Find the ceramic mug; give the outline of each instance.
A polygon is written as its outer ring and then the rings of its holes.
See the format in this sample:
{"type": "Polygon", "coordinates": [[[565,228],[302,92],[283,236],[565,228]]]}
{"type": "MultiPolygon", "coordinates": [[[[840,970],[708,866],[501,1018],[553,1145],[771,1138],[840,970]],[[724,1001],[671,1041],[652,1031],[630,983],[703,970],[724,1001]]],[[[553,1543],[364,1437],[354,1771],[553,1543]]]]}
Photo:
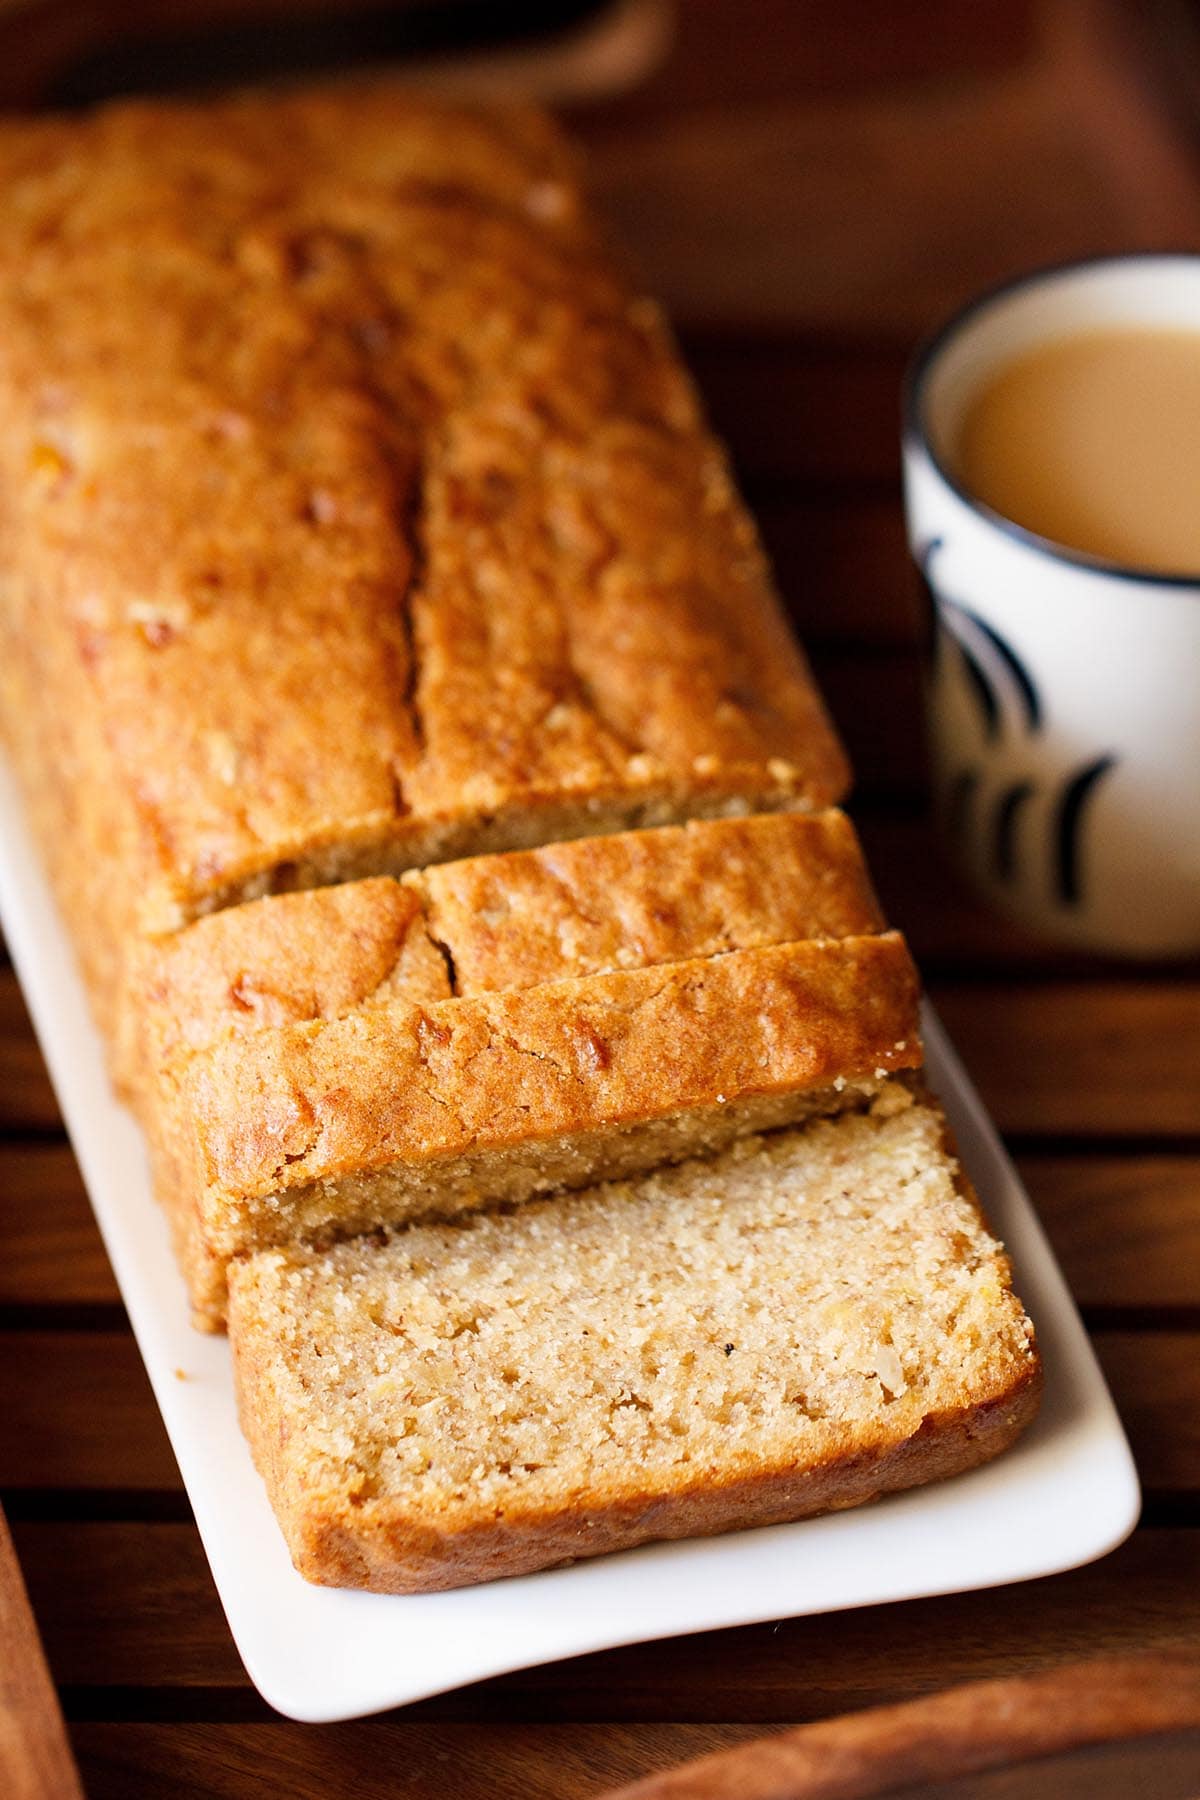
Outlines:
{"type": "Polygon", "coordinates": [[[960,313],[919,353],[909,373],[905,398],[904,471],[909,540],[930,604],[931,644],[927,697],[936,805],[954,856],[974,883],[1000,907],[1046,933],[1083,947],[1144,957],[1200,954],[1200,576],[1165,576],[1109,563],[1059,546],[1000,516],[962,486],[949,455],[966,405],[980,384],[1013,357],[1046,341],[1098,326],[1200,327],[1200,254],[1111,257],[1037,272],[986,295],[960,313]]]}

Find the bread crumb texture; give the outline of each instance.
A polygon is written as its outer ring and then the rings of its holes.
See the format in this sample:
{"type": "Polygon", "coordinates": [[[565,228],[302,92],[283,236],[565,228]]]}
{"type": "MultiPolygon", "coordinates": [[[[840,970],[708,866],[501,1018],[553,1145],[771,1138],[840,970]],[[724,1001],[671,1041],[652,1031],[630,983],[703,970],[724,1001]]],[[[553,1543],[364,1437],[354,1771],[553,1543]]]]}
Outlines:
{"type": "Polygon", "coordinates": [[[1008,1265],[943,1148],[944,1123],[937,1109],[894,1090],[877,1110],[739,1143],[719,1157],[502,1214],[314,1248],[267,1251],[231,1267],[231,1326],[245,1424],[299,1566],[312,1578],[391,1588],[449,1585],[639,1541],[843,1505],[981,1460],[1003,1446],[1030,1414],[1037,1368],[1032,1329],[1010,1287],[1008,1265]],[[938,1435],[955,1439],[948,1459],[935,1453],[938,1435]],[[903,1456],[926,1438],[935,1454],[903,1456]],[[765,1491],[778,1494],[765,1511],[754,1502],[765,1491]],[[983,1428],[998,1407],[999,1430],[983,1428]]]}

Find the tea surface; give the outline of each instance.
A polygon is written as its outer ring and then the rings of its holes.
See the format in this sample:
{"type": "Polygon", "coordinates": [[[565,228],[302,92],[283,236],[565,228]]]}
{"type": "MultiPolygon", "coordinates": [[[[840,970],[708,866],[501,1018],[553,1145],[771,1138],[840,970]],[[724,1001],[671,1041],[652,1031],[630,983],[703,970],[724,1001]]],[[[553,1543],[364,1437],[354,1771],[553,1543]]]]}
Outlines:
{"type": "Polygon", "coordinates": [[[965,486],[995,511],[1057,543],[1120,564],[1159,573],[1200,574],[1200,329],[1097,328],[1042,344],[1015,357],[973,395],[961,421],[954,456],[955,469],[965,486]]]}

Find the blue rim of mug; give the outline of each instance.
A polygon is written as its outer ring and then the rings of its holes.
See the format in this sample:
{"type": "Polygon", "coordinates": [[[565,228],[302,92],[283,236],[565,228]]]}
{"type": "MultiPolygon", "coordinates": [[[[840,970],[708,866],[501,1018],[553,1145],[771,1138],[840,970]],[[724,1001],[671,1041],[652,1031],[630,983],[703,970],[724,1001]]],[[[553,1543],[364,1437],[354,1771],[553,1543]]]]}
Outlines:
{"type": "Polygon", "coordinates": [[[1023,290],[1093,268],[1168,261],[1192,263],[1200,272],[1200,251],[1166,249],[1092,255],[1048,264],[1004,280],[980,292],[919,344],[910,361],[903,381],[902,418],[904,440],[919,447],[947,487],[970,509],[1013,540],[1079,570],[1127,582],[1173,589],[1200,589],[1200,569],[1194,574],[1155,571],[1109,560],[1067,547],[999,513],[963,484],[937,453],[925,421],[923,403],[929,372],[948,346],[980,313],[1023,290]]]}

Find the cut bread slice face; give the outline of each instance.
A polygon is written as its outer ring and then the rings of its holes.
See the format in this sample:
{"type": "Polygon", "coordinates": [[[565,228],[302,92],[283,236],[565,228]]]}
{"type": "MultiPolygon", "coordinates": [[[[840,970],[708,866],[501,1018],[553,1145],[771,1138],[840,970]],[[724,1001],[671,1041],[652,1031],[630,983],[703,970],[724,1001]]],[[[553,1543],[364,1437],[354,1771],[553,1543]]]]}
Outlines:
{"type": "Polygon", "coordinates": [[[739,1142],[721,1155],[517,1208],[316,1247],[295,1245],[258,1253],[231,1265],[229,1324],[243,1425],[298,1570],[313,1582],[395,1592],[441,1589],[526,1572],[644,1543],[797,1519],[968,1470],[1004,1450],[1035,1415],[1041,1379],[1033,1329],[1011,1287],[1010,1271],[949,1148],[938,1106],[893,1081],[869,1110],[739,1142]]]}
{"type": "Polygon", "coordinates": [[[890,1073],[920,1064],[916,976],[902,938],[883,930],[852,830],[841,815],[777,815],[575,843],[430,870],[411,880],[277,897],[203,921],[173,940],[142,983],[142,1054],[126,1057],[200,1324],[220,1325],[228,1258],[311,1235],[356,1233],[618,1177],[721,1148],[738,1135],[867,1104],[890,1073]]]}

